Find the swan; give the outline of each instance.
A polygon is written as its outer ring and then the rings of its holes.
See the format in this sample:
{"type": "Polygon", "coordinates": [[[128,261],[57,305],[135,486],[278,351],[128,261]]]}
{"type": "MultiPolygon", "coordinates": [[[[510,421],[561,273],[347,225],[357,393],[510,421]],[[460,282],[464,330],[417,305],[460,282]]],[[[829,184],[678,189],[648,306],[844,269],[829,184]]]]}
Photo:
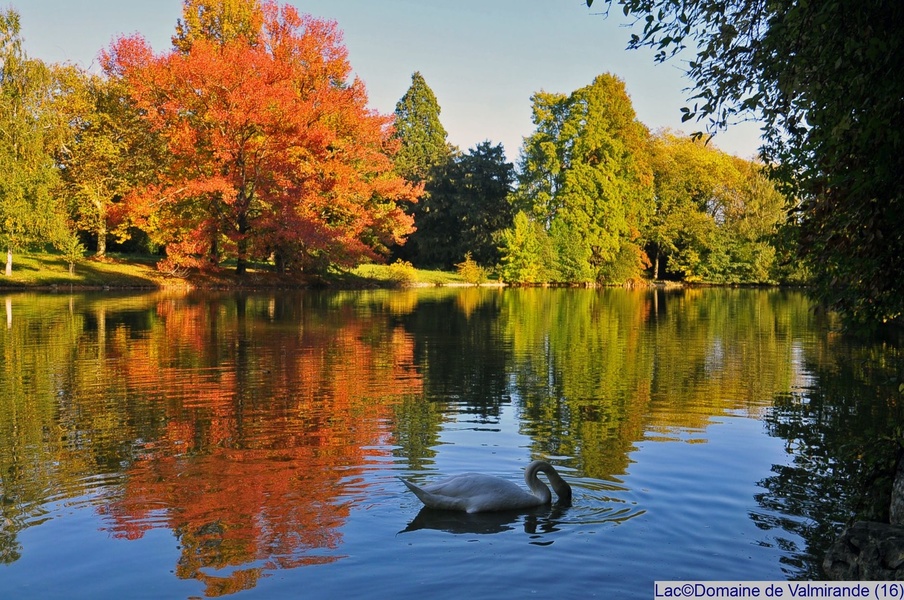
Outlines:
{"type": "Polygon", "coordinates": [[[530,493],[511,481],[499,477],[477,473],[465,473],[431,484],[419,487],[400,477],[399,478],[428,508],[463,511],[470,513],[494,511],[515,510],[549,504],[552,498],[550,490],[538,477],[539,472],[545,473],[558,498],[559,504],[570,504],[572,496],[572,489],[557,472],[552,465],[545,461],[535,460],[527,466],[524,477],[530,493]]]}

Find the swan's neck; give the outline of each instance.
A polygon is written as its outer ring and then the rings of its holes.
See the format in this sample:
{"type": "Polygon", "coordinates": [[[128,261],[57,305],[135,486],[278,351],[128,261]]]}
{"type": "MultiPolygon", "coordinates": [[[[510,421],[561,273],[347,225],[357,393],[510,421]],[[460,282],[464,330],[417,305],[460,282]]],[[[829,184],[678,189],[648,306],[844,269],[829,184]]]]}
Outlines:
{"type": "Polygon", "coordinates": [[[551,503],[551,493],[549,489],[538,477],[539,472],[545,473],[558,498],[559,502],[566,504],[571,503],[571,488],[561,477],[557,472],[552,465],[547,462],[538,460],[530,463],[525,471],[525,481],[531,492],[545,503],[551,503]]]}

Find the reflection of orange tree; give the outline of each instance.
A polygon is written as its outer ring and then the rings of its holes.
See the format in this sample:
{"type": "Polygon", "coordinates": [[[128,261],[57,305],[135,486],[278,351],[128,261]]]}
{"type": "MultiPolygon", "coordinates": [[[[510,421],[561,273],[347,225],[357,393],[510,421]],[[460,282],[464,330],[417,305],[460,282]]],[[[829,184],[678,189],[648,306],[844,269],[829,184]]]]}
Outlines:
{"type": "Polygon", "coordinates": [[[182,544],[177,576],[205,581],[210,596],[248,589],[266,570],[336,560],[341,538],[338,528],[349,515],[348,486],[387,445],[396,402],[401,396],[421,394],[421,382],[414,369],[412,340],[399,329],[386,328],[385,319],[348,314],[341,320],[314,317],[305,323],[270,325],[253,304],[239,310],[227,301],[180,306],[174,319],[158,307],[163,327],[140,339],[116,339],[113,350],[122,360],[116,361],[132,389],[159,394],[166,424],[162,437],[146,443],[129,471],[122,497],[106,508],[116,535],[134,539],[161,522],[175,531],[182,544]]]}

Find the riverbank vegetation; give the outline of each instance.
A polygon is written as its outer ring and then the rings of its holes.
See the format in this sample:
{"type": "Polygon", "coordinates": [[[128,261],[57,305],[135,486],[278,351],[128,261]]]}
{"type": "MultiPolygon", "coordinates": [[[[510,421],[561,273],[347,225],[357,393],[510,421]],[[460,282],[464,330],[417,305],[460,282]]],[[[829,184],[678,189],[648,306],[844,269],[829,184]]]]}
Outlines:
{"type": "MultiPolygon", "coordinates": [[[[349,281],[358,269],[385,262],[380,276],[396,283],[453,279],[480,283],[490,276],[510,284],[618,285],[645,280],[734,284],[810,283],[821,260],[799,211],[813,192],[782,185],[783,163],[766,164],[725,154],[702,140],[666,131],[652,131],[637,119],[623,82],[616,75],[605,73],[570,93],[538,91],[531,99],[535,130],[526,137],[517,162],[508,162],[503,147],[488,140],[466,151],[449,144],[440,117],[440,103],[419,72],[391,116],[369,109],[364,83],[354,77],[336,24],[298,13],[290,6],[256,0],[185,0],[170,50],[155,52],[139,34],[120,37],[102,52],[103,72],[89,73],[67,64],[48,65],[24,54],[15,10],[0,12],[0,63],[2,67],[0,156],[9,168],[0,173],[0,239],[7,251],[5,284],[29,285],[27,257],[49,257],[49,266],[65,263],[66,278],[100,278],[129,257],[153,257],[153,281],[186,277],[235,285],[306,285],[349,281]],[[417,269],[430,269],[457,275],[421,276],[417,269]]],[[[877,320],[897,318],[894,306],[848,313],[877,320]]],[[[868,292],[839,279],[850,295],[868,292]]],[[[824,274],[814,279],[829,300],[824,274]]],[[[136,268],[152,270],[143,259],[136,268]]]]}

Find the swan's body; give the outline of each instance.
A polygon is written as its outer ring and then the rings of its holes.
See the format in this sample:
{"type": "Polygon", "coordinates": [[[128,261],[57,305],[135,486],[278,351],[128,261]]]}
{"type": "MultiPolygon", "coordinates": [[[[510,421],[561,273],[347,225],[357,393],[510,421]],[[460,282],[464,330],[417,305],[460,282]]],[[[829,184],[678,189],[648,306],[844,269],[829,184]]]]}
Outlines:
{"type": "Polygon", "coordinates": [[[469,513],[514,510],[543,505],[551,503],[552,496],[550,490],[538,477],[538,472],[545,472],[555,492],[559,502],[565,504],[570,503],[572,494],[570,487],[549,463],[544,461],[533,461],[527,466],[524,477],[530,493],[513,482],[498,477],[476,473],[465,473],[435,483],[420,487],[402,479],[405,484],[428,508],[464,511],[469,513]]]}

